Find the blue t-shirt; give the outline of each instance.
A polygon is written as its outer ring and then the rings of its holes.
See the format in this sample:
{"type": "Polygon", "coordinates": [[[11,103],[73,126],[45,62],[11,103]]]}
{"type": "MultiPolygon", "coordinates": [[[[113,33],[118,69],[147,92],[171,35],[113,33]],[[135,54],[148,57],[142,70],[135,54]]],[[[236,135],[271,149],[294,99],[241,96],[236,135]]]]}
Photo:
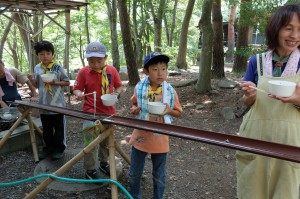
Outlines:
{"type": "MultiPolygon", "coordinates": [[[[244,81],[250,81],[256,84],[257,86],[258,78],[257,63],[257,59],[255,54],[254,56],[251,57],[247,68],[246,73],[244,77],[244,81]]],[[[297,70],[298,71],[300,67],[300,61],[299,59],[297,70]]],[[[283,67],[281,67],[283,72],[284,68],[285,70],[286,64],[285,62],[283,67]]],[[[272,60],[273,68],[275,67],[275,63],[277,62],[273,61],[272,60]]]]}

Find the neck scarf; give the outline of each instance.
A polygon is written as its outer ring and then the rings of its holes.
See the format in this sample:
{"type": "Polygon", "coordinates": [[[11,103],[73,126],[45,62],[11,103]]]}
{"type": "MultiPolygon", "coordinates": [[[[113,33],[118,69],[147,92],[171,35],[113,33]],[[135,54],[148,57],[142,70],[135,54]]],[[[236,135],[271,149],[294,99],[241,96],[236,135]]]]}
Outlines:
{"type": "MultiPolygon", "coordinates": [[[[137,96],[138,106],[141,107],[141,110],[137,116],[138,119],[147,120],[149,120],[149,114],[147,109],[149,100],[149,84],[150,84],[149,80],[149,76],[147,76],[147,77],[139,82],[136,86],[137,96]]],[[[162,90],[161,90],[163,97],[163,103],[168,103],[171,109],[175,108],[174,107],[175,101],[175,96],[173,87],[165,81],[162,84],[162,90]]],[[[172,116],[168,115],[164,115],[164,123],[168,123],[168,124],[172,122],[172,116]]]]}
{"type": "Polygon", "coordinates": [[[109,92],[109,83],[106,71],[107,69],[106,64],[103,68],[97,71],[99,73],[102,75],[101,81],[102,95],[110,93],[109,92]]]}
{"type": "Polygon", "coordinates": [[[151,86],[149,84],[148,89],[148,93],[149,101],[154,102],[156,98],[155,98],[156,96],[161,94],[162,90],[162,85],[159,85],[155,91],[153,91],[151,86]]]}
{"type": "MultiPolygon", "coordinates": [[[[300,57],[300,52],[298,48],[296,48],[291,54],[288,59],[286,66],[280,77],[294,76],[297,72],[297,68],[300,57]]],[[[273,75],[273,67],[272,60],[274,52],[275,51],[268,51],[266,54],[265,62],[266,74],[267,76],[272,77],[273,75]]]]}
{"type": "MultiPolygon", "coordinates": [[[[45,72],[45,74],[50,74],[50,73],[52,70],[52,68],[54,64],[54,60],[51,60],[49,64],[48,65],[44,65],[41,61],[41,65],[43,69],[45,72]]],[[[52,97],[53,97],[53,93],[51,85],[48,83],[44,83],[44,86],[52,97]]]]}
{"type": "Polygon", "coordinates": [[[275,66],[273,70],[273,77],[280,77],[282,73],[282,68],[284,65],[284,64],[288,62],[290,56],[285,57],[282,59],[280,59],[280,58],[276,52],[273,52],[273,55],[272,60],[276,62],[275,65],[275,66]]]}

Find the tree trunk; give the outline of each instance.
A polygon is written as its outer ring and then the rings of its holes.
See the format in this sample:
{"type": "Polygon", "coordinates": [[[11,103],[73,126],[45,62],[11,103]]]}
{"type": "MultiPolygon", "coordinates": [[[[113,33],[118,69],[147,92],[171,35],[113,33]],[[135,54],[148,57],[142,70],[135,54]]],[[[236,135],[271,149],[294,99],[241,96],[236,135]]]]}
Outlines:
{"type": "Polygon", "coordinates": [[[176,14],[178,2],[178,0],[175,0],[174,3],[173,11],[172,22],[170,32],[168,43],[171,48],[173,45],[173,35],[176,23],[176,14]]]}
{"type": "Polygon", "coordinates": [[[126,0],[118,0],[118,6],[120,23],[122,35],[124,50],[127,67],[128,74],[129,80],[129,85],[132,86],[136,85],[139,81],[140,80],[138,72],[136,65],[136,61],[133,49],[130,28],[130,21],[129,16],[127,10],[126,0]]]}
{"type": "Polygon", "coordinates": [[[83,66],[87,65],[85,63],[84,54],[85,54],[84,51],[85,53],[83,46],[84,46],[83,42],[84,44],[81,33],[79,36],[79,48],[76,48],[79,50],[80,58],[82,65],[83,66]]]}
{"type": "Polygon", "coordinates": [[[221,4],[221,0],[215,0],[213,4],[212,12],[213,14],[213,29],[214,35],[213,33],[214,38],[213,47],[213,60],[212,73],[212,77],[217,78],[223,78],[225,77],[224,68],[224,47],[223,30],[222,21],[221,4]]]}
{"type": "Polygon", "coordinates": [[[154,11],[154,8],[152,3],[150,3],[150,6],[153,19],[154,23],[154,50],[158,52],[162,51],[161,50],[161,42],[162,26],[162,22],[164,13],[165,5],[165,0],[160,0],[159,2],[159,6],[157,11],[157,15],[154,11]]]}
{"type": "Polygon", "coordinates": [[[17,41],[15,40],[13,40],[11,44],[9,41],[7,43],[11,52],[11,55],[13,59],[14,65],[15,68],[19,69],[19,64],[18,62],[19,58],[18,60],[17,47],[17,41]]]}
{"type": "MultiPolygon", "coordinates": [[[[25,30],[21,28],[18,26],[19,31],[22,39],[24,43],[25,48],[27,53],[27,57],[29,61],[30,60],[31,52],[29,52],[29,45],[31,45],[28,41],[28,36],[25,30]]],[[[17,23],[23,26],[24,27],[30,28],[26,21],[27,20],[26,16],[25,18],[23,18],[18,14],[14,14],[13,17],[15,18],[13,18],[16,22],[17,23]]]]}
{"type": "Polygon", "coordinates": [[[226,55],[226,61],[229,62],[233,62],[234,58],[234,54],[235,40],[235,28],[234,28],[236,13],[236,7],[237,6],[233,5],[230,10],[230,14],[228,26],[228,39],[227,43],[228,49],[226,55]]]}
{"type": "MultiPolygon", "coordinates": [[[[31,71],[33,72],[34,66],[40,62],[38,58],[35,54],[33,48],[33,46],[34,44],[42,39],[42,31],[40,34],[33,38],[32,37],[33,44],[31,44],[31,48],[33,53],[32,53],[31,57],[32,55],[32,66],[30,66],[31,71]]],[[[44,16],[40,17],[40,21],[38,16],[33,16],[33,32],[37,32],[43,25],[43,22],[44,16]]]]}
{"type": "MultiPolygon", "coordinates": [[[[90,42],[89,30],[88,21],[88,6],[86,6],[85,9],[85,28],[87,41],[88,45],[90,42]]],[[[85,0],[86,3],[88,3],[88,0],[85,0]]]]}
{"type": "MultiPolygon", "coordinates": [[[[143,52],[146,52],[143,50],[143,46],[142,42],[144,39],[144,34],[145,30],[146,22],[144,14],[146,13],[142,12],[139,15],[140,18],[139,19],[140,23],[138,23],[137,18],[137,5],[138,1],[137,0],[133,0],[132,5],[132,15],[133,27],[134,39],[135,47],[134,52],[136,56],[136,58],[137,68],[141,68],[143,65],[143,52]]],[[[140,6],[141,5],[139,9],[144,10],[144,6],[145,2],[140,2],[140,6]]]]}
{"type": "Polygon", "coordinates": [[[111,36],[112,48],[112,55],[113,65],[117,70],[118,72],[120,69],[120,62],[118,46],[118,42],[117,27],[117,11],[116,0],[106,0],[106,3],[108,11],[108,17],[110,25],[111,36]]]}
{"type": "Polygon", "coordinates": [[[203,93],[207,92],[211,90],[211,69],[212,57],[213,35],[213,31],[211,21],[211,14],[213,1],[211,0],[204,0],[203,2],[202,9],[202,13],[201,18],[199,22],[199,28],[200,28],[203,35],[202,44],[202,48],[200,61],[199,72],[199,78],[196,85],[196,89],[197,93],[203,93]]]}
{"type": "Polygon", "coordinates": [[[183,21],[181,29],[179,46],[177,59],[176,62],[176,67],[180,69],[187,69],[186,57],[187,51],[187,36],[189,24],[193,10],[194,4],[195,4],[195,0],[189,0],[188,3],[185,15],[183,21]]]}
{"type": "Polygon", "coordinates": [[[252,44],[253,34],[253,28],[254,30],[253,26],[249,26],[248,33],[248,42],[246,43],[251,44],[252,44]]]}
{"type": "Polygon", "coordinates": [[[170,38],[170,31],[168,25],[168,21],[166,15],[166,13],[164,13],[164,21],[166,33],[166,37],[168,44],[168,46],[170,46],[170,42],[169,44],[170,38]]]}
{"type": "Polygon", "coordinates": [[[7,39],[7,37],[12,26],[13,23],[10,19],[5,29],[1,39],[0,46],[0,60],[2,60],[3,56],[4,45],[7,39]]]}
{"type": "MultiPolygon", "coordinates": [[[[247,20],[246,17],[250,15],[246,15],[245,12],[252,12],[246,9],[245,3],[249,3],[251,1],[249,0],[243,0],[241,1],[240,12],[240,16],[237,41],[236,47],[237,51],[241,50],[248,47],[248,35],[249,25],[247,25],[243,22],[247,20]]],[[[247,65],[247,56],[244,56],[240,54],[237,54],[235,57],[233,68],[233,72],[237,72],[237,73],[246,71],[247,65]]]]}

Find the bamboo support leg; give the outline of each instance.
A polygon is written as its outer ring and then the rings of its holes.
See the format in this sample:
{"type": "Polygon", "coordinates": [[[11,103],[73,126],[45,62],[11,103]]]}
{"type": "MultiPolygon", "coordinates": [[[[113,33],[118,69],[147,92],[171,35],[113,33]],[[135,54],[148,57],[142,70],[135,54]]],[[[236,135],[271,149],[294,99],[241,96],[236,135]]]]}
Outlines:
{"type": "MultiPolygon", "coordinates": [[[[43,133],[41,129],[31,120],[33,124],[33,126],[38,132],[39,133],[42,135],[43,135],[43,133]]],[[[24,112],[24,106],[18,106],[18,108],[19,112],[23,114],[24,112]]]]}
{"type": "MultiPolygon", "coordinates": [[[[80,152],[65,164],[54,173],[54,175],[59,176],[60,176],[67,171],[75,164],[82,159],[85,154],[89,152],[94,148],[101,142],[105,139],[113,132],[113,128],[108,128],[110,129],[107,129],[94,140],[80,152]]],[[[41,183],[41,184],[28,194],[25,197],[25,199],[30,199],[37,195],[37,194],[49,185],[53,180],[54,179],[48,178],[46,180],[41,183]]]]}
{"type": "Polygon", "coordinates": [[[39,134],[42,135],[43,135],[43,131],[32,121],[34,129],[36,129],[39,134]]]}
{"type": "Polygon", "coordinates": [[[31,141],[34,157],[35,162],[38,162],[39,160],[37,147],[36,142],[35,132],[34,129],[33,122],[32,122],[30,114],[28,114],[26,118],[28,122],[30,134],[31,141]]]}
{"type": "Polygon", "coordinates": [[[22,114],[13,125],[9,130],[5,136],[0,140],[0,148],[1,148],[11,135],[13,132],[19,125],[25,117],[26,117],[30,110],[30,108],[27,109],[27,110],[22,113],[22,114]]]}
{"type": "MultiPolygon", "coordinates": [[[[114,180],[117,180],[116,169],[115,153],[115,149],[114,142],[115,144],[114,137],[114,132],[112,132],[109,137],[109,154],[110,172],[110,178],[114,180]]],[[[112,199],[118,199],[118,190],[116,185],[115,184],[111,184],[111,191],[112,199]]]]}
{"type": "Polygon", "coordinates": [[[115,141],[114,144],[116,149],[123,159],[130,165],[131,164],[129,156],[123,151],[119,144],[115,141]]]}

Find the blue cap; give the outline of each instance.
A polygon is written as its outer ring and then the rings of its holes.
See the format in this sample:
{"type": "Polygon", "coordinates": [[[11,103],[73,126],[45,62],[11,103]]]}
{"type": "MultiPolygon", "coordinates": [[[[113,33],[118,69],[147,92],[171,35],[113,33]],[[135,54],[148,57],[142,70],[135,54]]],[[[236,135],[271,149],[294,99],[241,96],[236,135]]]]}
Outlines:
{"type": "Polygon", "coordinates": [[[169,58],[169,57],[165,55],[160,52],[153,52],[149,54],[145,57],[144,62],[144,68],[147,68],[151,62],[157,61],[161,61],[167,63],[168,63],[170,59],[169,58]]]}

